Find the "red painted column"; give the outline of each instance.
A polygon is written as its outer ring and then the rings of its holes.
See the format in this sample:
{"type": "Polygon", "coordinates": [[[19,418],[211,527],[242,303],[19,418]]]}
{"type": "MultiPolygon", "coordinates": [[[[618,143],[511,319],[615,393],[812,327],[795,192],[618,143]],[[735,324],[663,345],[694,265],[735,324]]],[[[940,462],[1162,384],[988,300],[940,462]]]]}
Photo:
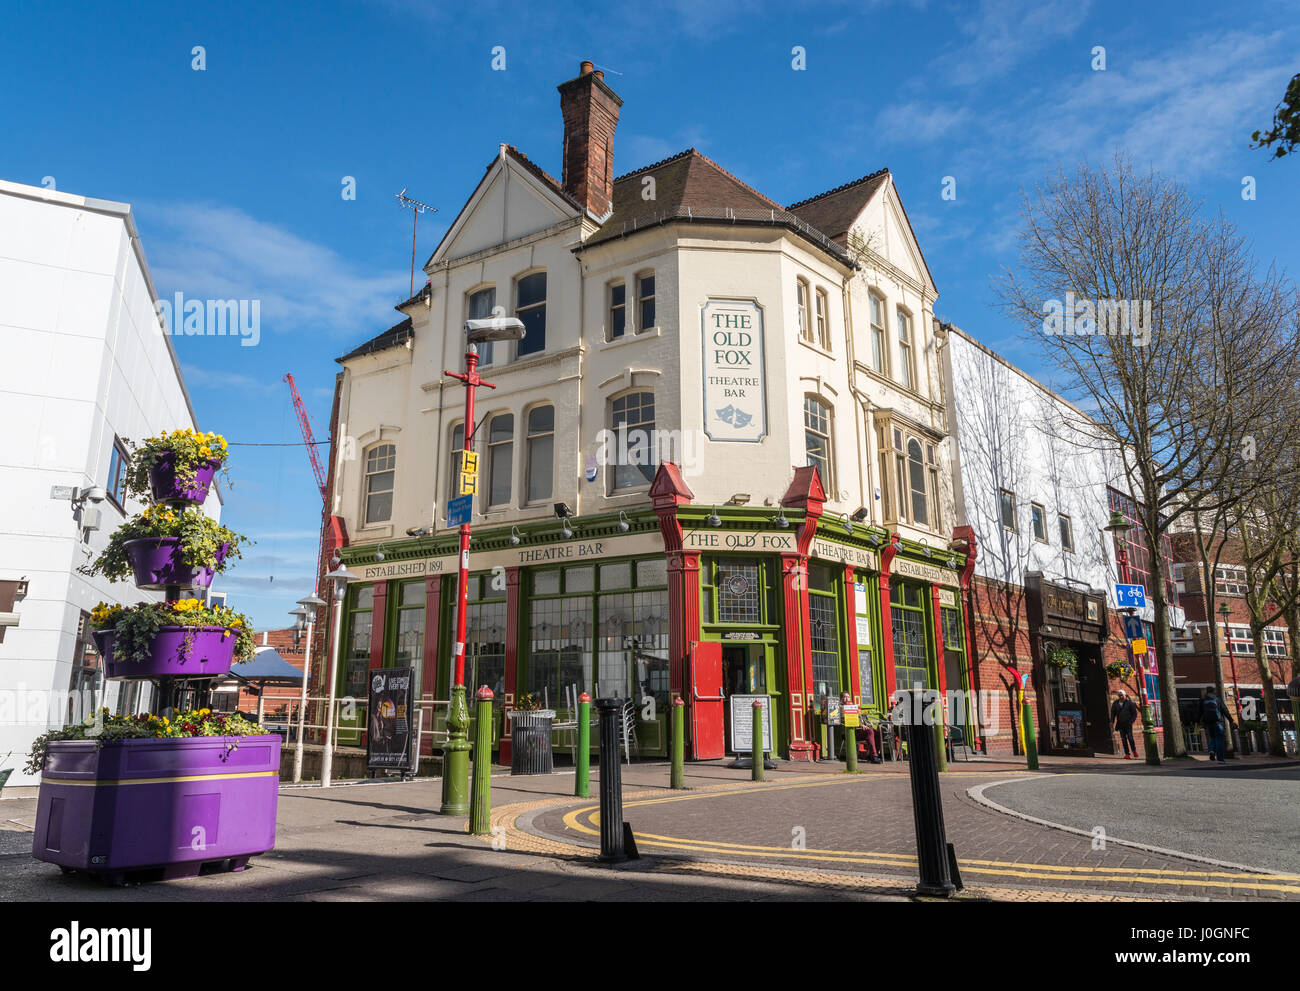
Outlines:
{"type": "Polygon", "coordinates": [[[685,697],[689,694],[689,674],[687,667],[692,643],[700,641],[701,634],[700,553],[674,552],[668,554],[668,571],[670,618],[670,692],[685,697]]]}
{"type": "Polygon", "coordinates": [[[893,696],[896,682],[892,624],[892,612],[890,598],[890,574],[893,560],[899,548],[895,534],[889,543],[880,553],[879,594],[880,598],[882,649],[885,682],[883,698],[887,708],[889,699],[893,696]]]}
{"type": "Polygon", "coordinates": [[[809,761],[813,759],[809,709],[812,703],[808,688],[812,683],[810,622],[808,608],[807,558],[798,554],[782,554],[782,565],[783,639],[785,643],[790,734],[789,759],[793,761],[809,761]]]}
{"type": "MultiPolygon", "coordinates": [[[[518,646],[522,624],[520,587],[521,571],[519,567],[506,568],[507,601],[506,608],[505,659],[503,713],[513,710],[517,695],[518,667],[518,646]]],[[[511,764],[512,742],[509,734],[510,724],[508,717],[503,727],[499,747],[499,763],[511,764]]]]}
{"type": "MultiPolygon", "coordinates": [[[[425,610],[425,621],[420,692],[422,698],[437,699],[438,654],[440,627],[441,576],[426,577],[425,610]]],[[[433,752],[433,736],[422,736],[420,745],[422,754],[431,756],[433,752]]],[[[423,706],[425,733],[432,725],[432,718],[436,710],[430,706],[423,706]]]]}
{"type": "Polygon", "coordinates": [[[849,666],[848,686],[850,695],[854,703],[860,703],[861,693],[858,666],[858,649],[856,629],[856,611],[855,570],[853,566],[845,565],[844,572],[846,627],[846,636],[845,641],[849,666]]]}
{"type": "Polygon", "coordinates": [[[369,664],[370,669],[383,667],[386,606],[388,580],[379,580],[374,582],[373,605],[371,617],[372,623],[369,664]]]}

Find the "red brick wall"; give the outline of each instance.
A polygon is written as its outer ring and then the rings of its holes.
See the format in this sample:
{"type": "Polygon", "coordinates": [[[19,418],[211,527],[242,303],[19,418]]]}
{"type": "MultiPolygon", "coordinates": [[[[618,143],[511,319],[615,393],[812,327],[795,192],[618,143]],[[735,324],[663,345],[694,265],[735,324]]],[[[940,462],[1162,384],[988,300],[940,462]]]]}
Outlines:
{"type": "MultiPolygon", "coordinates": [[[[258,646],[265,644],[275,649],[290,664],[302,671],[305,661],[305,631],[298,647],[293,645],[293,628],[255,632],[255,639],[258,646]]],[[[275,711],[282,705],[288,705],[287,711],[296,716],[301,691],[300,687],[280,686],[267,686],[264,690],[264,713],[266,718],[273,718],[275,711]]],[[[238,709],[246,713],[256,713],[259,698],[245,689],[239,691],[238,709]]]]}
{"type": "MultiPolygon", "coordinates": [[[[973,579],[967,602],[974,661],[972,684],[975,690],[980,693],[981,735],[984,747],[991,756],[1010,755],[1017,752],[1017,723],[1020,715],[1015,709],[1015,687],[1017,675],[1030,672],[1033,666],[1024,588],[977,577],[973,579]]],[[[1028,689],[1028,696],[1036,711],[1036,697],[1032,677],[1028,689]]]]}

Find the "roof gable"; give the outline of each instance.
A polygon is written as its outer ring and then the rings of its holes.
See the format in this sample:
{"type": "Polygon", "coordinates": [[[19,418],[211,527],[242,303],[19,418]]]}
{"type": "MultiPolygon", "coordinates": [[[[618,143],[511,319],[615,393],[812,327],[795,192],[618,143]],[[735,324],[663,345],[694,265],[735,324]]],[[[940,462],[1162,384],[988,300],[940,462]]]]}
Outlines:
{"type": "Polygon", "coordinates": [[[847,246],[847,236],[849,231],[878,191],[888,182],[890,175],[888,168],[882,168],[876,172],[791,205],[786,209],[842,245],[847,246]]]}

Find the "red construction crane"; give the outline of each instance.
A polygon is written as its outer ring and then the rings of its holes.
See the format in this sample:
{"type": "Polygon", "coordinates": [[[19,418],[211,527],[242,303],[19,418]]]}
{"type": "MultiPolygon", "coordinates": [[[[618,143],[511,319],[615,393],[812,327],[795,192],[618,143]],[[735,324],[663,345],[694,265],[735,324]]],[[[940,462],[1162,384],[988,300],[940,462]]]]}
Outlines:
{"type": "Polygon", "coordinates": [[[283,380],[287,382],[291,391],[292,399],[317,483],[321,494],[323,507],[327,497],[327,476],[316,450],[317,444],[312,431],[306,408],[297,389],[292,373],[286,373],[283,380]]]}

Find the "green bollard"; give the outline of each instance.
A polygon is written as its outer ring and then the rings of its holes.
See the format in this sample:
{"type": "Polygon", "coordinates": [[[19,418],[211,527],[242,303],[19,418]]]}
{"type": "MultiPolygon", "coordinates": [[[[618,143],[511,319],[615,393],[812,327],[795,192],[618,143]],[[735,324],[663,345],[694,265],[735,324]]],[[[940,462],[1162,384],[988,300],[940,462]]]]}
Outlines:
{"type": "Polygon", "coordinates": [[[484,684],[477,693],[476,733],[473,753],[472,794],[470,832],[474,835],[485,835],[491,832],[490,820],[491,802],[490,796],[491,774],[492,702],[494,693],[484,684]]]}
{"type": "Polygon", "coordinates": [[[672,730],[673,734],[671,760],[670,789],[685,789],[684,778],[684,699],[679,695],[675,695],[672,701],[672,730]]]}
{"type": "Polygon", "coordinates": [[[590,695],[585,692],[579,696],[578,715],[578,748],[575,757],[575,797],[589,797],[590,719],[590,695]]]}
{"type": "Polygon", "coordinates": [[[936,763],[938,772],[944,772],[948,771],[947,752],[947,744],[946,727],[941,719],[935,722],[934,727],[936,738],[936,763]]]}
{"type": "Polygon", "coordinates": [[[845,725],[845,732],[846,760],[846,769],[848,773],[858,773],[858,761],[856,735],[856,731],[854,727],[845,725]]]}
{"type": "Polygon", "coordinates": [[[466,685],[452,686],[446,723],[448,736],[444,749],[442,788],[442,801],[439,814],[457,816],[466,815],[469,811],[468,794],[470,745],[467,734],[470,718],[466,695],[466,685]]]}
{"type": "Polygon", "coordinates": [[[1143,728],[1145,763],[1152,766],[1161,766],[1161,759],[1155,733],[1154,716],[1149,700],[1142,708],[1141,713],[1143,728]]]}
{"type": "Polygon", "coordinates": [[[1026,694],[1022,696],[1022,724],[1024,735],[1028,770],[1039,770],[1036,735],[1032,711],[1026,694]]]}
{"type": "Polygon", "coordinates": [[[752,764],[751,781],[764,781],[764,764],[762,702],[756,699],[753,703],[752,720],[752,764]]]}
{"type": "Polygon", "coordinates": [[[819,711],[815,710],[815,717],[818,723],[818,727],[820,748],[820,759],[824,760],[829,759],[828,750],[829,745],[828,738],[827,720],[825,710],[819,711]]]}

